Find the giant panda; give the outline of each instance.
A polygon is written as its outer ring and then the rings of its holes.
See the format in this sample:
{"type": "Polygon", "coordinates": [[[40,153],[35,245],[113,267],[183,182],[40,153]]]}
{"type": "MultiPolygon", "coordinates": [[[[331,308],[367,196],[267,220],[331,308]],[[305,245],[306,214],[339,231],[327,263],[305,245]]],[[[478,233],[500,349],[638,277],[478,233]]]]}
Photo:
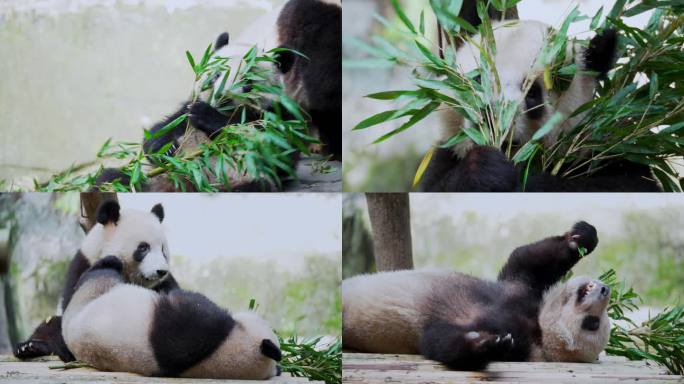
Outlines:
{"type": "Polygon", "coordinates": [[[611,288],[584,275],[560,281],[581,258],[580,248],[585,248],[587,255],[597,246],[598,240],[595,228],[585,222],[578,222],[565,234],[552,237],[515,249],[499,273],[497,281],[490,281],[451,271],[434,269],[393,271],[353,277],[343,281],[341,287],[343,307],[343,348],[362,352],[419,354],[458,370],[477,370],[485,368],[490,361],[533,361],[594,362],[608,341],[610,325],[606,310],[611,288]]]}
{"type": "Polygon", "coordinates": [[[282,358],[277,338],[267,322],[251,311],[229,314],[201,294],[177,289],[162,294],[141,286],[126,283],[124,263],[117,256],[108,256],[98,262],[81,277],[73,297],[63,314],[63,336],[66,344],[78,360],[105,371],[126,371],[148,376],[177,376],[191,378],[232,379],[269,379],[278,373],[276,362],[282,358]]]}
{"type": "Polygon", "coordinates": [[[84,239],[80,248],[69,265],[57,314],[38,326],[28,340],[19,344],[13,352],[17,358],[26,359],[55,354],[64,361],[72,361],[74,357],[64,343],[61,332],[62,319],[59,315],[68,305],[72,298],[78,281],[83,273],[107,255],[115,255],[123,261],[124,278],[128,282],[161,292],[166,292],[179,286],[170,272],[169,261],[169,250],[162,222],[164,218],[164,210],[161,204],[154,205],[150,212],[135,210],[122,210],[116,201],[109,200],[102,203],[98,208],[96,214],[97,224],[93,226],[84,239]]]}
{"type": "MultiPolygon", "coordinates": [[[[297,102],[309,116],[310,129],[319,136],[324,151],[332,155],[334,159],[341,161],[341,0],[290,0],[285,4],[266,17],[233,43],[229,43],[229,34],[225,32],[219,35],[214,45],[215,56],[233,58],[232,62],[239,60],[246,51],[256,44],[258,50],[267,51],[273,48],[287,48],[277,56],[273,81],[282,84],[286,94],[297,102]]],[[[151,137],[144,140],[143,149],[146,154],[154,153],[169,143],[173,143],[166,155],[175,155],[181,146],[186,152],[210,140],[227,125],[237,123],[242,118],[241,114],[230,115],[220,112],[201,98],[195,102],[187,101],[174,113],[152,126],[149,132],[151,137]],[[191,130],[184,123],[161,135],[154,134],[183,114],[188,114],[191,130]]],[[[235,175],[242,183],[231,187],[231,191],[273,191],[277,186],[258,180],[245,180],[235,175]]],[[[144,186],[144,191],[174,191],[177,187],[164,177],[157,177],[144,186]]],[[[96,185],[117,180],[128,184],[128,178],[117,169],[105,169],[96,181],[96,185]]],[[[246,108],[246,121],[253,121],[260,118],[260,111],[250,108],[246,108]]],[[[222,105],[221,109],[237,107],[234,102],[228,100],[228,105],[222,105]]],[[[214,85],[220,84],[224,75],[215,78],[214,85]]],[[[298,154],[293,154],[292,162],[298,161],[298,154]]],[[[284,118],[294,118],[284,111],[284,118]]],[[[268,108],[268,99],[262,107],[268,108]]],[[[188,182],[185,189],[193,188],[188,182]]]]}
{"type": "MultiPolygon", "coordinates": [[[[587,48],[576,45],[575,63],[579,69],[566,90],[546,90],[543,84],[543,69],[536,62],[551,27],[541,22],[521,20],[507,20],[492,23],[497,49],[493,60],[501,80],[503,98],[507,100],[518,100],[522,98],[523,83],[530,73],[536,78],[520,103],[518,118],[513,123],[513,145],[519,146],[530,140],[533,134],[557,111],[569,117],[541,139],[541,145],[546,148],[556,143],[560,135],[568,132],[582,120],[585,114],[571,115],[580,105],[593,100],[597,79],[605,78],[607,72],[613,67],[617,48],[617,34],[613,29],[607,29],[592,38],[587,48]]],[[[420,189],[424,191],[515,191],[523,189],[519,175],[520,171],[498,148],[478,146],[468,141],[449,148],[437,148],[421,182],[420,189]]],[[[659,187],[648,166],[634,163],[623,159],[614,159],[588,177],[566,179],[543,173],[530,174],[524,187],[524,191],[624,191],[660,191],[659,187]]],[[[465,73],[478,67],[479,53],[475,43],[481,39],[479,35],[458,48],[455,55],[457,62],[465,73]]],[[[461,127],[470,123],[449,108],[442,116],[444,133],[439,145],[458,132],[461,127]]],[[[475,26],[481,22],[474,11],[475,1],[465,1],[462,11],[475,26]]]]}

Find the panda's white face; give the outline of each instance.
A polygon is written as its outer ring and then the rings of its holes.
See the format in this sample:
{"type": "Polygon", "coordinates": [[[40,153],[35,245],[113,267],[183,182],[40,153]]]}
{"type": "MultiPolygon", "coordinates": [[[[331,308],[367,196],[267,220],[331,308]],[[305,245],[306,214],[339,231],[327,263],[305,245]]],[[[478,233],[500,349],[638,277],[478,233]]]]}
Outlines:
{"type": "Polygon", "coordinates": [[[134,210],[121,210],[118,223],[98,224],[92,228],[82,246],[81,251],[89,260],[91,264],[103,257],[111,255],[119,257],[124,263],[124,272],[127,282],[151,288],[156,286],[169,276],[168,247],[163,226],[158,217],[152,213],[134,210]]]}
{"type": "MultiPolygon", "coordinates": [[[[493,23],[493,30],[496,43],[496,53],[494,60],[501,84],[500,97],[508,102],[520,102],[518,115],[514,122],[513,141],[519,143],[524,143],[530,140],[533,134],[557,111],[562,112],[567,117],[578,107],[592,99],[595,85],[595,78],[583,75],[576,75],[568,89],[561,94],[546,90],[543,83],[543,67],[537,59],[546,42],[550,26],[536,21],[505,20],[507,21],[493,23]],[[531,81],[529,90],[525,93],[526,78],[531,81]]],[[[479,67],[480,51],[473,43],[465,43],[456,53],[457,64],[465,74],[479,67]]],[[[572,128],[579,120],[579,116],[565,122],[544,137],[543,142],[547,147],[556,142],[559,134],[564,130],[572,128]]],[[[582,63],[582,55],[575,55],[575,62],[580,69],[582,63]]],[[[479,44],[481,39],[479,35],[472,39],[479,44]]],[[[574,48],[578,53],[580,49],[577,44],[574,48]]],[[[568,47],[570,54],[574,47],[568,47]]]]}
{"type": "Polygon", "coordinates": [[[539,316],[539,323],[542,330],[542,348],[546,359],[552,361],[566,361],[593,362],[604,349],[608,341],[610,330],[610,320],[607,314],[607,307],[610,297],[610,288],[601,282],[586,276],[577,276],[563,283],[559,283],[551,288],[545,293],[542,307],[539,316]]]}

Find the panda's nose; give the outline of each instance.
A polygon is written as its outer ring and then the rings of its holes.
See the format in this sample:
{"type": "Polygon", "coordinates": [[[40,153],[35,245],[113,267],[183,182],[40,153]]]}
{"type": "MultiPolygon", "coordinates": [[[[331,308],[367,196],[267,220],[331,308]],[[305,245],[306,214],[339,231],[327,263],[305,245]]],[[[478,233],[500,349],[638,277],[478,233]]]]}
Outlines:
{"type": "Polygon", "coordinates": [[[166,270],[157,270],[156,272],[159,278],[161,278],[167,275],[168,271],[166,270]]]}

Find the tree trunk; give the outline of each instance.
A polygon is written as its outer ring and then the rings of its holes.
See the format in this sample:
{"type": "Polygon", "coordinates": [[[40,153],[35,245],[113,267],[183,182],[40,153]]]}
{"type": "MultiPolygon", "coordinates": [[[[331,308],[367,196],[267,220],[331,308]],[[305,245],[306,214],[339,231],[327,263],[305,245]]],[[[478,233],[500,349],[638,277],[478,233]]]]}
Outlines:
{"type": "Polygon", "coordinates": [[[409,269],[413,268],[410,226],[409,195],[405,193],[367,193],[366,197],[373,235],[374,251],[377,271],[387,271],[409,269]]]}
{"type": "Polygon", "coordinates": [[[103,201],[110,200],[118,201],[116,193],[110,192],[84,192],[80,194],[81,204],[81,217],[79,220],[81,227],[87,234],[96,223],[96,215],[97,209],[103,201]]]}

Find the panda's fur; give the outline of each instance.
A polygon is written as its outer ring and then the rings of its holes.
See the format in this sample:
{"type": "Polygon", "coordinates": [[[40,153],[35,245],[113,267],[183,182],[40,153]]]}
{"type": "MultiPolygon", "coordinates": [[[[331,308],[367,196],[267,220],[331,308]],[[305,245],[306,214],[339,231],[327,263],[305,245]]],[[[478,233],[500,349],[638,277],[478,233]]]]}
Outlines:
{"type": "Polygon", "coordinates": [[[345,349],[376,353],[418,353],[456,369],[469,370],[482,369],[491,361],[543,361],[594,362],[607,343],[610,325],[606,312],[610,289],[597,280],[582,276],[564,282],[560,281],[581,257],[578,248],[583,247],[589,253],[596,247],[598,240],[594,226],[579,221],[567,233],[517,248],[500,271],[497,281],[489,281],[452,271],[433,269],[395,271],[356,276],[343,281],[341,288],[343,307],[343,343],[345,349]]]}
{"type": "MultiPolygon", "coordinates": [[[[291,0],[258,21],[233,43],[226,32],[219,35],[214,46],[216,56],[231,58],[232,63],[237,62],[254,45],[261,52],[276,48],[288,48],[278,55],[273,81],[282,84],[286,94],[300,104],[310,118],[309,125],[314,134],[318,135],[323,145],[323,151],[332,154],[335,159],[341,160],[341,1],[331,0],[291,0]]],[[[239,122],[242,115],[226,116],[201,98],[195,102],[187,101],[175,112],[153,126],[148,132],[153,135],[183,114],[188,114],[190,124],[181,124],[164,135],[147,139],[142,143],[145,154],[154,153],[169,142],[174,143],[166,155],[173,155],[180,151],[189,152],[208,142],[227,125],[239,122]]],[[[231,191],[274,191],[276,186],[261,180],[250,180],[238,174],[228,176],[241,184],[231,185],[231,191]]],[[[163,175],[152,178],[144,187],[144,191],[176,191],[176,185],[163,175]]],[[[130,182],[118,169],[105,169],[98,178],[97,185],[118,179],[123,183],[130,182]]],[[[259,120],[261,112],[247,107],[246,121],[259,120]]],[[[222,75],[213,80],[215,85],[221,83],[222,75]]],[[[192,185],[186,182],[185,189],[192,190],[192,185]]],[[[293,163],[299,159],[296,152],[293,156],[293,163]]],[[[294,118],[285,112],[285,118],[294,118]]]]}
{"type": "Polygon", "coordinates": [[[231,315],[200,294],[177,289],[164,294],[136,285],[126,283],[124,277],[124,264],[114,255],[101,260],[82,276],[75,293],[63,316],[63,334],[65,342],[78,360],[105,371],[126,371],[148,376],[177,376],[191,378],[234,379],[269,379],[278,373],[276,361],[280,361],[281,355],[277,338],[267,322],[251,311],[231,315]]]}
{"type": "MultiPolygon", "coordinates": [[[[497,50],[493,60],[501,81],[501,97],[509,101],[521,101],[517,118],[513,123],[513,144],[519,146],[530,140],[532,136],[556,112],[561,112],[567,118],[542,138],[541,143],[546,149],[556,143],[560,135],[568,132],[582,120],[584,114],[570,115],[581,105],[593,99],[597,79],[604,78],[614,63],[617,46],[617,33],[609,28],[592,38],[586,49],[577,44],[568,47],[568,58],[574,53],[574,62],[578,69],[568,88],[562,91],[546,90],[543,81],[543,69],[537,60],[550,29],[548,25],[535,21],[504,20],[492,24],[497,50]],[[528,76],[534,81],[524,95],[523,83],[528,76]]],[[[432,160],[423,177],[421,189],[425,191],[514,191],[522,189],[519,180],[519,171],[497,148],[479,147],[469,140],[450,148],[437,148],[432,160]]],[[[529,175],[524,191],[658,191],[659,187],[647,166],[616,159],[589,177],[566,179],[545,174],[529,175]]],[[[456,51],[456,61],[465,74],[478,67],[480,54],[475,44],[481,39],[479,35],[461,46],[456,51]]],[[[440,144],[471,123],[448,107],[441,115],[444,129],[440,144]]],[[[465,1],[464,7],[474,7],[474,2],[465,1]]],[[[468,21],[479,25],[479,19],[475,18],[468,21]]]]}
{"type": "Polygon", "coordinates": [[[165,231],[162,225],[164,210],[161,204],[155,205],[150,212],[135,210],[121,210],[117,201],[107,200],[100,205],[96,212],[97,224],[93,226],[84,239],[80,248],[70,263],[68,268],[58,313],[39,325],[28,340],[18,345],[14,352],[15,356],[22,359],[33,358],[56,353],[63,361],[73,361],[73,356],[64,343],[61,333],[62,320],[60,314],[67,306],[71,300],[81,275],[93,265],[106,256],[114,255],[123,260],[124,277],[128,282],[146,287],[156,291],[165,292],[179,287],[169,270],[168,247],[165,231]]]}

